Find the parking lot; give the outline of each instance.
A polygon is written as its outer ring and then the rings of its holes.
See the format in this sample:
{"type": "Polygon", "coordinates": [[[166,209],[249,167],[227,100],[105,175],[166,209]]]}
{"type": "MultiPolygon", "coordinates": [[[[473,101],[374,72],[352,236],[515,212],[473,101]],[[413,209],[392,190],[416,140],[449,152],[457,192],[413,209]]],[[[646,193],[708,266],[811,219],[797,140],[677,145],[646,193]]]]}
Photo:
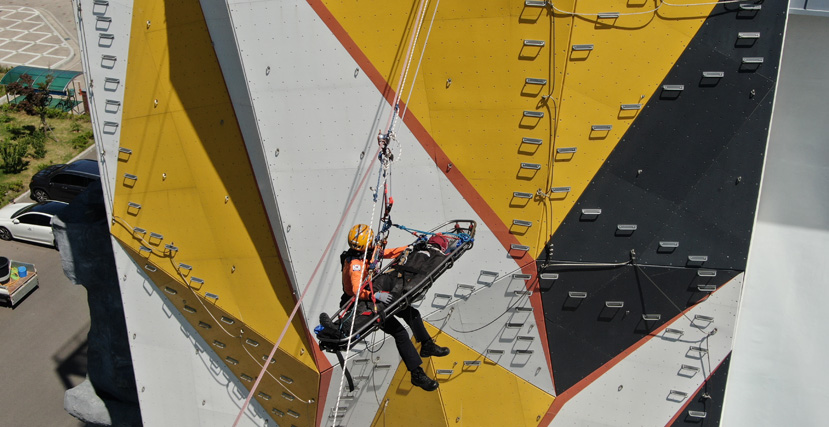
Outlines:
{"type": "MultiPolygon", "coordinates": [[[[0,304],[0,393],[0,426],[66,426],[77,427],[86,425],[67,413],[63,407],[64,391],[84,381],[86,373],[87,334],[89,330],[89,315],[85,289],[70,282],[63,273],[59,252],[53,248],[16,241],[0,241],[0,256],[35,264],[40,286],[13,308],[0,304]]],[[[24,62],[44,61],[47,65],[64,69],[81,70],[76,31],[73,20],[74,8],[69,0],[32,0],[23,2],[27,6],[0,6],[0,18],[9,18],[0,22],[4,34],[0,38],[3,42],[3,65],[17,65],[24,62]]],[[[83,157],[95,158],[94,150],[88,150],[83,157]]],[[[18,202],[31,202],[26,193],[18,202]]]]}
{"type": "Polygon", "coordinates": [[[63,392],[83,381],[86,374],[86,338],[89,327],[89,314],[86,301],[86,290],[81,286],[73,285],[63,273],[59,252],[54,248],[14,241],[0,241],[0,256],[35,264],[40,286],[13,308],[0,304],[0,393],[0,426],[81,426],[85,425],[63,410],[63,392]]]}

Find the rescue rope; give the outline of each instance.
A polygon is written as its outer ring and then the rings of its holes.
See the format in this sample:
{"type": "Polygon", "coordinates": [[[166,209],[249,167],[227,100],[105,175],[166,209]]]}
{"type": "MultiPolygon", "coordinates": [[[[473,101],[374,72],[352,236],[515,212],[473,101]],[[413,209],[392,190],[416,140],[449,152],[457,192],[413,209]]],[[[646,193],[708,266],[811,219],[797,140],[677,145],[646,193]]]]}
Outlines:
{"type": "Polygon", "coordinates": [[[351,208],[356,200],[359,193],[359,189],[363,187],[371,171],[374,160],[372,159],[366,171],[347,205],[341,218],[319,260],[292,312],[287,321],[279,340],[275,344],[271,352],[262,367],[262,369],[248,395],[245,402],[241,408],[238,416],[233,425],[235,427],[241,418],[257,388],[260,381],[263,376],[263,371],[266,371],[278,347],[285,332],[291,323],[298,308],[301,304],[316,275],[339,234],[339,231],[343,224],[346,218],[346,214],[351,208]]]}
{"type": "MultiPolygon", "coordinates": [[[[677,7],[684,7],[703,6],[725,4],[745,2],[747,0],[728,0],[711,2],[695,3],[684,4],[670,3],[663,0],[659,0],[659,4],[654,8],[649,10],[637,12],[628,12],[624,13],[620,12],[613,12],[614,13],[618,13],[619,16],[630,16],[650,14],[658,11],[662,6],[677,7]]],[[[580,13],[559,9],[551,2],[546,2],[553,10],[561,14],[577,16],[592,16],[597,17],[612,12],[593,13],[580,13]]]]}

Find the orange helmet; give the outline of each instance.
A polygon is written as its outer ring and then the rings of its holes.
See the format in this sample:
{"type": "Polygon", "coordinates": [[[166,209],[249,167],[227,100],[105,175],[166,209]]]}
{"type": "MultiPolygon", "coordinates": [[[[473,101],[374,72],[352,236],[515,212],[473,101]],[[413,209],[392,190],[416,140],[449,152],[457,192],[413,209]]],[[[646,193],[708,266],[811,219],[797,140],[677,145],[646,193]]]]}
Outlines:
{"type": "Polygon", "coordinates": [[[364,251],[368,246],[373,246],[374,232],[368,225],[362,224],[358,224],[351,228],[348,235],[348,243],[351,248],[360,251],[364,251]]]}

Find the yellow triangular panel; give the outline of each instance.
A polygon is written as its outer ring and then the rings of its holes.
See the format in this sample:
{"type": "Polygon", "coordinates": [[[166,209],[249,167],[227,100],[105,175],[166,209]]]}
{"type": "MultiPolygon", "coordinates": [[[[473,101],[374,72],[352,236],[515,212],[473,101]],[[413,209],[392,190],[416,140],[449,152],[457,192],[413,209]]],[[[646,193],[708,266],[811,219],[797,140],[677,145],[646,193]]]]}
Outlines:
{"type": "Polygon", "coordinates": [[[424,425],[515,426],[537,426],[553,402],[554,397],[491,361],[464,344],[426,323],[427,329],[439,345],[448,347],[451,351],[447,357],[425,359],[423,366],[429,376],[437,379],[440,385],[437,391],[427,392],[412,386],[410,376],[404,364],[400,364],[387,393],[375,418],[373,425],[416,426],[424,425]],[[445,415],[445,419],[438,422],[437,414],[445,415]]]}

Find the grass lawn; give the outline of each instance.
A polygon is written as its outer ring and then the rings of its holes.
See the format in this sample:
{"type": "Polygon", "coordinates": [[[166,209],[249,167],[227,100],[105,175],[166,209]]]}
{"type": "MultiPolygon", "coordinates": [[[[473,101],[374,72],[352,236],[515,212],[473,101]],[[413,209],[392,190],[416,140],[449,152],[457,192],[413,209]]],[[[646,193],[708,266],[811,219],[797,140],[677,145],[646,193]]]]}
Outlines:
{"type": "MultiPolygon", "coordinates": [[[[62,114],[61,117],[47,118],[47,123],[52,129],[45,139],[45,157],[36,159],[34,148],[30,146],[24,158],[26,166],[21,173],[7,173],[0,168],[0,206],[3,206],[27,190],[32,176],[47,165],[65,163],[76,156],[94,142],[92,136],[92,125],[87,115],[78,116],[69,114],[62,114]]],[[[4,104],[0,110],[0,144],[10,141],[20,141],[33,132],[41,128],[40,118],[36,116],[29,116],[22,112],[9,111],[4,104]]],[[[4,160],[0,156],[0,166],[4,160]]]]}

